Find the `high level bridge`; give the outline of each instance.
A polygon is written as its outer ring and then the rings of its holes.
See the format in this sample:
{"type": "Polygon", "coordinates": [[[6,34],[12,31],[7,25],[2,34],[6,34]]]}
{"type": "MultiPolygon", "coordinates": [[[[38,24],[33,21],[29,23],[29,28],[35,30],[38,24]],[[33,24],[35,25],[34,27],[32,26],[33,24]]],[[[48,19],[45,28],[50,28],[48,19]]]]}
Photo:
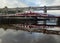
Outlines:
{"type": "Polygon", "coordinates": [[[47,14],[47,10],[60,10],[60,6],[44,6],[40,7],[22,7],[18,8],[20,7],[14,8],[10,8],[6,7],[4,8],[0,8],[0,13],[4,13],[2,14],[6,13],[4,14],[12,13],[16,13],[24,11],[34,10],[38,11],[43,10],[45,14],[46,12],[47,14]]]}

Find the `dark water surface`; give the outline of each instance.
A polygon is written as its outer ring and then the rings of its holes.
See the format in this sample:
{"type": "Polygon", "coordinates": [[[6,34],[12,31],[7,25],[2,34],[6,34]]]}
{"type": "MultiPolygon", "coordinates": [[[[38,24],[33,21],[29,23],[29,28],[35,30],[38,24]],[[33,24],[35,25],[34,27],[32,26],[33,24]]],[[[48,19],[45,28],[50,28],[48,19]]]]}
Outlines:
{"type": "Polygon", "coordinates": [[[9,30],[5,31],[2,29],[0,29],[0,43],[60,43],[60,36],[58,35],[50,35],[39,33],[34,33],[30,34],[29,32],[20,31],[19,29],[19,31],[13,30],[9,30]]]}

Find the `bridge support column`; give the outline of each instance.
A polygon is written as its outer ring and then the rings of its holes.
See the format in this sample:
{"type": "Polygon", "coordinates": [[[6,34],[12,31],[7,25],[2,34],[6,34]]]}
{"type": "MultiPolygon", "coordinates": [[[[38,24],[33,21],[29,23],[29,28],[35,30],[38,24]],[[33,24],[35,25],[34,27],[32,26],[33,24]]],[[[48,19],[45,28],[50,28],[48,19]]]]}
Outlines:
{"type": "Polygon", "coordinates": [[[47,13],[47,8],[48,7],[44,6],[44,13],[47,13]]]}

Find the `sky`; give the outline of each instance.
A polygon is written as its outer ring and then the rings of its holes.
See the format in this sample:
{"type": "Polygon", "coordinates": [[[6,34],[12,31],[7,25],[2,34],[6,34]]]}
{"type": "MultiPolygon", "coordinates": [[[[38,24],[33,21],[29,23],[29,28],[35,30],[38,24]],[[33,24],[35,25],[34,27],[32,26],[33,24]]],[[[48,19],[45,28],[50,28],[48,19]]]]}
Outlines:
{"type": "Polygon", "coordinates": [[[60,5],[60,0],[0,0],[0,7],[8,6],[9,7],[22,7],[35,6],[40,6],[51,5],[51,6],[55,5],[57,5],[55,6],[60,5]]]}

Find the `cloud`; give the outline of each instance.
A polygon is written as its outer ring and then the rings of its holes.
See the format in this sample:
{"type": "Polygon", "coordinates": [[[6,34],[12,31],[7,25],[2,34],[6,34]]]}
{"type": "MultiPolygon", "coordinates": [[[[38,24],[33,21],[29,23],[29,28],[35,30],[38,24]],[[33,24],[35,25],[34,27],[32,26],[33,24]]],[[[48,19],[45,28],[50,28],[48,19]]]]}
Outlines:
{"type": "Polygon", "coordinates": [[[8,6],[9,7],[21,7],[34,6],[39,6],[50,5],[60,5],[60,0],[1,0],[3,1],[0,0],[0,7],[8,6]],[[56,4],[56,3],[57,3],[58,4],[56,4]]]}
{"type": "Polygon", "coordinates": [[[8,6],[9,7],[26,7],[27,5],[21,2],[19,2],[16,0],[1,0],[3,1],[0,0],[0,7],[8,6]]]}
{"type": "Polygon", "coordinates": [[[52,5],[57,6],[59,5],[60,7],[60,0],[55,0],[54,3],[50,4],[52,5]]]}
{"type": "Polygon", "coordinates": [[[14,32],[8,32],[11,30],[7,31],[7,33],[1,37],[2,43],[57,43],[57,41],[58,39],[60,43],[60,41],[58,37],[55,37],[53,36],[40,33],[33,33],[31,34],[27,32],[20,32],[22,31],[16,32],[18,31],[14,32]],[[58,38],[57,40],[55,39],[58,38]]]}
{"type": "Polygon", "coordinates": [[[20,1],[25,3],[26,4],[30,6],[40,6],[49,5],[53,4],[55,0],[20,0],[20,1]]]}
{"type": "Polygon", "coordinates": [[[41,6],[46,6],[58,3],[60,1],[58,0],[59,1],[55,0],[35,0],[36,5],[41,6]],[[57,2],[56,3],[56,1],[57,1],[57,2]]]}
{"type": "Polygon", "coordinates": [[[23,3],[24,3],[29,6],[36,6],[36,0],[19,0],[23,3]]]}
{"type": "Polygon", "coordinates": [[[19,1],[23,2],[29,6],[37,6],[46,5],[46,1],[44,0],[21,0],[19,1]]]}

